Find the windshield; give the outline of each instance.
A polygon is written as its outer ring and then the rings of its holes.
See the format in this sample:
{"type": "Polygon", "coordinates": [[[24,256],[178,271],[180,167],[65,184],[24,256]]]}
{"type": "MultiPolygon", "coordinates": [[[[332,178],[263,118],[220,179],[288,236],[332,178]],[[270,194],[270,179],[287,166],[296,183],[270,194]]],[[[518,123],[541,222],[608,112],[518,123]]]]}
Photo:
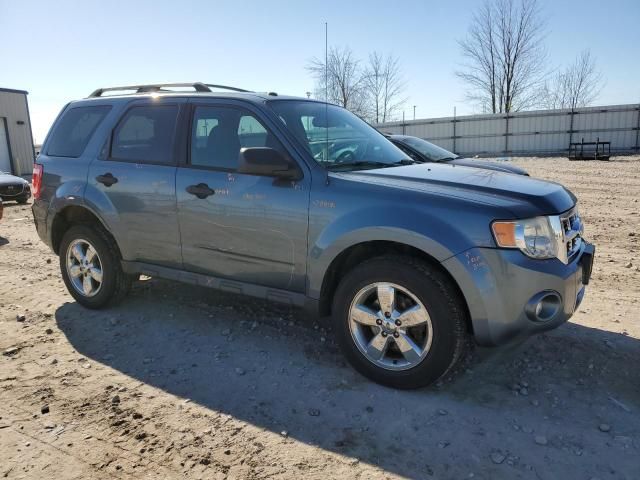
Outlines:
{"type": "Polygon", "coordinates": [[[399,140],[411,147],[429,159],[429,160],[434,162],[458,158],[457,155],[447,150],[422,139],[415,137],[403,137],[399,140]]]}
{"type": "Polygon", "coordinates": [[[331,170],[346,170],[378,168],[395,166],[414,162],[375,129],[344,108],[311,101],[280,100],[269,102],[271,107],[291,132],[303,144],[318,163],[331,170]]]}

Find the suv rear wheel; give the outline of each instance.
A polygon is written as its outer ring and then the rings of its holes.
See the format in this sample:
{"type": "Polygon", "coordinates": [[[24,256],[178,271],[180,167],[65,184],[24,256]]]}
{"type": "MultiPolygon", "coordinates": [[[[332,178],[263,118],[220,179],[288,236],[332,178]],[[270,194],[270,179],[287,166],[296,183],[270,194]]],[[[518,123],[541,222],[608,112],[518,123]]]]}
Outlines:
{"type": "Polygon", "coordinates": [[[397,388],[416,388],[430,384],[452,369],[458,360],[462,358],[467,339],[465,324],[465,309],[457,290],[448,277],[428,264],[412,257],[388,256],[368,260],[350,271],[341,281],[334,297],[333,315],[334,327],[343,350],[349,361],[362,374],[379,383],[397,388]]]}
{"type": "Polygon", "coordinates": [[[117,302],[125,296],[131,285],[131,277],[123,272],[121,266],[117,248],[112,238],[100,226],[77,225],[70,228],[63,237],[59,251],[62,276],[68,290],[77,302],[88,308],[98,309],[117,302]]]}

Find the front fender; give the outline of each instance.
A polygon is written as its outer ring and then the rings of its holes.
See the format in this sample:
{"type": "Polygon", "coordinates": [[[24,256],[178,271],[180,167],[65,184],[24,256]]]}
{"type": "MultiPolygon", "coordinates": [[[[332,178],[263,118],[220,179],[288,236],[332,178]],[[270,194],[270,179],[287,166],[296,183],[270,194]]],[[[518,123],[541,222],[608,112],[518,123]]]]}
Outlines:
{"type": "Polygon", "coordinates": [[[454,227],[454,222],[447,222],[417,209],[403,207],[400,215],[397,209],[373,206],[347,213],[326,223],[325,227],[317,234],[315,240],[310,244],[308,266],[308,295],[313,298],[319,298],[324,276],[331,264],[340,253],[357,244],[374,241],[390,241],[415,247],[440,262],[470,247],[471,243],[464,233],[454,227]]]}

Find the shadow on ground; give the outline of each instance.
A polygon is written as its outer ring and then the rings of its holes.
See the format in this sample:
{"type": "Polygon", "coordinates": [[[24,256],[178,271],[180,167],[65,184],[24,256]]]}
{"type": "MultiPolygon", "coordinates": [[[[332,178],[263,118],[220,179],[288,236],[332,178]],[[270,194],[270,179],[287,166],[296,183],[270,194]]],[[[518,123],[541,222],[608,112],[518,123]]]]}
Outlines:
{"type": "MultiPolygon", "coordinates": [[[[553,332],[537,336],[520,345],[495,351],[481,361],[473,360],[451,384],[414,391],[396,391],[370,383],[347,366],[328,334],[302,314],[264,303],[204,289],[151,280],[137,286],[131,298],[112,310],[91,313],[74,303],[62,305],[56,312],[56,322],[77,352],[150,385],[273,432],[287,431],[291,438],[373,464],[391,473],[422,479],[432,474],[458,477],[476,469],[492,478],[492,470],[506,467],[490,460],[497,450],[514,459],[513,474],[534,478],[550,467],[558,479],[581,472],[580,479],[602,474],[608,460],[615,461],[618,450],[612,450],[604,463],[597,458],[608,439],[598,429],[598,422],[625,423],[632,437],[638,432],[637,412],[640,407],[639,341],[619,334],[568,324],[553,332]],[[534,442],[533,434],[546,434],[549,444],[543,452],[534,442]],[[585,452],[594,456],[577,468],[574,460],[585,452]],[[608,409],[617,420],[605,419],[608,409]]],[[[615,468],[625,470],[625,463],[617,460],[615,468]]]]}

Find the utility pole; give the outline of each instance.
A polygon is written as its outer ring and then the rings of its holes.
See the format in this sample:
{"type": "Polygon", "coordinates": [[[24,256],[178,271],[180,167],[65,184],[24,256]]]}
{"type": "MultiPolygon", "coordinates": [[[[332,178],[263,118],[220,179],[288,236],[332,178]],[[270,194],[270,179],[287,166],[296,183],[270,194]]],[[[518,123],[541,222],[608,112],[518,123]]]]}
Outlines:
{"type": "Polygon", "coordinates": [[[413,120],[416,120],[416,105],[413,105],[413,120]]]}
{"type": "Polygon", "coordinates": [[[453,142],[453,153],[456,153],[456,106],[454,106],[453,117],[453,138],[452,136],[453,142]]]}
{"type": "Polygon", "coordinates": [[[328,101],[328,24],[329,23],[325,22],[325,105],[328,101]]]}

